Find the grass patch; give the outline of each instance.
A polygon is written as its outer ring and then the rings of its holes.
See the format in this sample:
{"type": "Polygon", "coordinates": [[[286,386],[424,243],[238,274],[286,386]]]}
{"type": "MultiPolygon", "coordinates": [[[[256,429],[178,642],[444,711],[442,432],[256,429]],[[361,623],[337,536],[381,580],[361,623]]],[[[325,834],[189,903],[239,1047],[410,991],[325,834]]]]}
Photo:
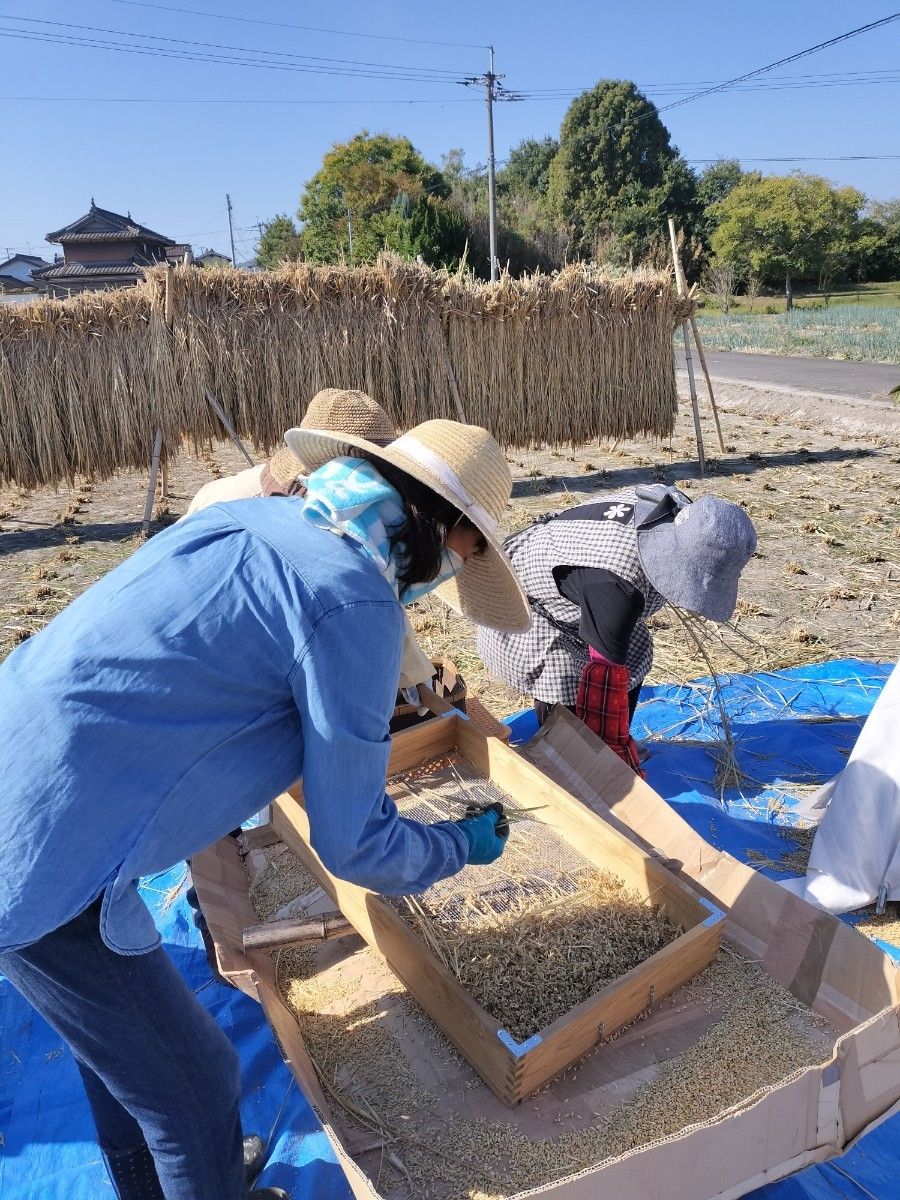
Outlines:
{"type": "MultiPolygon", "coordinates": [[[[900,280],[858,285],[842,285],[829,293],[829,304],[842,305],[889,307],[900,307],[900,280]]],[[[784,294],[759,295],[751,306],[746,296],[739,295],[732,298],[731,313],[752,313],[758,315],[783,311],[785,304],[784,294]]],[[[818,291],[794,291],[794,308],[814,308],[826,307],[825,295],[818,291]]],[[[701,293],[699,304],[701,315],[721,315],[722,311],[713,295],[701,293]]]]}

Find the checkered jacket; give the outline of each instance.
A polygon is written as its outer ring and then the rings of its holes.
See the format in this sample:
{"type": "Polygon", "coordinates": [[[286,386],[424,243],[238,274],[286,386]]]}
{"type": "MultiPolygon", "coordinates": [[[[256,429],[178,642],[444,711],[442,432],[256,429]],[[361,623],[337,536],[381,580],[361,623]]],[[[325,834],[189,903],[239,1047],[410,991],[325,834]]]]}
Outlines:
{"type": "Polygon", "coordinates": [[[554,567],[590,567],[607,569],[640,591],[644,597],[644,610],[632,633],[625,661],[630,677],[630,689],[639,686],[651,667],[653,654],[652,639],[644,621],[663,607],[665,599],[651,586],[638,560],[633,512],[636,495],[630,488],[577,507],[549,514],[505,542],[505,549],[528,596],[533,615],[531,628],[523,633],[506,633],[485,629],[479,630],[478,649],[489,671],[512,687],[547,703],[575,704],[582,671],[588,659],[588,647],[579,634],[580,608],[559,593],[553,574],[554,567]]]}

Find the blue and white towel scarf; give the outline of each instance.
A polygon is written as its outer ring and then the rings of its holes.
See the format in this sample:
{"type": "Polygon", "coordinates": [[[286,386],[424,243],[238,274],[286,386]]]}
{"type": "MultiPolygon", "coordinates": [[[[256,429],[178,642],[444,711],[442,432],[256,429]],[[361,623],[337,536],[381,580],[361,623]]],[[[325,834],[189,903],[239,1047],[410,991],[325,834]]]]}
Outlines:
{"type": "Polygon", "coordinates": [[[379,474],[375,465],[361,458],[344,457],[331,460],[308,477],[303,517],[316,527],[327,529],[354,540],[375,563],[403,604],[410,604],[458,573],[464,562],[454,551],[444,549],[441,571],[435,579],[408,587],[400,595],[398,575],[404,565],[401,545],[391,549],[390,534],[404,525],[405,517],[399,493],[379,474]]]}

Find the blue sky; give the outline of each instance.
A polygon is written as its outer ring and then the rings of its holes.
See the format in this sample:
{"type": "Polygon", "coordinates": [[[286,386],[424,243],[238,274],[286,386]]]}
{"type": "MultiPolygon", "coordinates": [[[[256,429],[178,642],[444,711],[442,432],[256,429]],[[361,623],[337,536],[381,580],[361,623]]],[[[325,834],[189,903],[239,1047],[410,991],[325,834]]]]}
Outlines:
{"type": "MultiPolygon", "coordinates": [[[[462,147],[470,165],[486,160],[484,104],[452,79],[485,70],[490,41],[506,86],[531,97],[496,108],[497,159],[524,137],[557,133],[569,96],[605,77],[634,79],[660,107],[707,82],[727,79],[893,12],[890,2],[831,0],[694,0],[679,6],[650,0],[530,0],[306,3],[273,0],[0,0],[0,164],[0,255],[8,248],[53,254],[43,235],[82,214],[91,202],[126,212],[176,240],[227,250],[225,192],[232,194],[239,259],[253,254],[256,222],[283,211],[295,213],[303,181],[315,172],[327,147],[363,129],[405,134],[434,163],[449,147],[462,147]],[[275,69],[112,51],[36,40],[46,35],[124,42],[165,50],[247,58],[317,70],[275,69]],[[227,16],[380,36],[376,39],[231,20],[227,16]],[[385,73],[379,64],[389,64],[400,78],[365,78],[363,72],[385,73]],[[390,36],[463,44],[456,46],[385,40],[390,36]],[[184,41],[236,48],[187,47],[184,41]],[[191,15],[182,9],[204,10],[218,16],[191,15]],[[139,34],[182,41],[150,41],[139,34]]],[[[752,163],[754,157],[900,155],[900,20],[765,76],[767,88],[714,95],[663,113],[675,143],[689,161],[733,155],[768,172],[788,172],[793,165],[752,163]],[[819,86],[850,75],[853,85],[819,86]]],[[[877,161],[796,163],[882,200],[900,194],[900,159],[877,161]]]]}

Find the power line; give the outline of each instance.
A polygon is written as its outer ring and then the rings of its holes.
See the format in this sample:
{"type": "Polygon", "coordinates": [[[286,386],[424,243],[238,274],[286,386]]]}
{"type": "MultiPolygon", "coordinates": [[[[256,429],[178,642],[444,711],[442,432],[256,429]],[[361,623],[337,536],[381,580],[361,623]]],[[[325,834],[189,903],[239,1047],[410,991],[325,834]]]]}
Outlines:
{"type": "Polygon", "coordinates": [[[482,104],[479,98],[467,96],[457,97],[405,98],[371,98],[349,99],[344,97],[332,99],[308,98],[209,98],[137,97],[84,97],[40,96],[0,96],[0,103],[25,102],[46,102],[120,104],[253,105],[365,105],[430,104],[434,105],[455,104],[482,104]]]}
{"type": "Polygon", "coordinates": [[[455,81],[439,79],[429,76],[390,74],[365,71],[338,70],[221,56],[194,54],[171,49],[143,47],[92,39],[67,37],[63,35],[0,28],[0,36],[17,40],[27,40],[74,47],[107,50],[169,59],[174,61],[206,63],[245,67],[252,67],[296,73],[401,81],[451,84],[455,81]]]}
{"type": "Polygon", "coordinates": [[[379,69],[407,71],[413,70],[455,77],[461,73],[443,68],[411,68],[402,64],[373,63],[369,61],[297,54],[289,51],[267,50],[192,40],[125,30],[118,30],[75,23],[23,17],[0,13],[0,18],[7,20],[19,20],[31,24],[51,25],[56,27],[84,31],[173,43],[184,46],[208,49],[233,51],[244,54],[255,54],[289,58],[314,62],[344,65],[355,67],[371,67],[379,69]]]}
{"type": "Polygon", "coordinates": [[[879,161],[891,161],[900,160],[900,154],[849,155],[829,156],[772,156],[768,157],[746,156],[735,154],[719,155],[715,158],[689,158],[684,161],[693,164],[706,165],[720,162],[727,158],[733,158],[743,162],[778,163],[809,162],[879,161]]]}
{"type": "MultiPolygon", "coordinates": [[[[827,72],[772,76],[769,80],[745,84],[746,89],[780,86],[813,86],[836,86],[867,82],[894,82],[898,77],[898,68],[881,68],[877,69],[857,69],[839,72],[827,72]]],[[[680,92],[690,92],[699,87],[716,86],[725,81],[717,80],[695,80],[691,81],[647,82],[635,82],[635,86],[644,91],[652,91],[658,94],[663,91],[680,92]]],[[[577,95],[594,87],[597,83],[574,88],[570,85],[553,87],[522,88],[521,93],[530,96],[551,95],[564,96],[577,95]]]]}
{"type": "MultiPolygon", "coordinates": [[[[900,82],[900,74],[895,73],[875,79],[859,79],[831,80],[788,83],[772,83],[768,82],[752,83],[734,87],[730,91],[735,94],[774,91],[867,86],[875,86],[883,84],[895,84],[900,82]]],[[[548,90],[539,92],[525,91],[517,92],[515,98],[526,101],[544,101],[571,100],[592,88],[586,87],[576,92],[565,90],[554,91],[548,90]]],[[[688,89],[667,85],[660,86],[637,84],[638,89],[655,96],[674,95],[682,94],[688,89]]]]}
{"type": "Polygon", "coordinates": [[[331,35],[414,44],[485,50],[486,45],[406,37],[402,36],[361,32],[295,24],[240,16],[206,10],[198,10],[151,3],[146,0],[109,0],[109,2],[161,11],[172,12],[270,27],[308,32],[325,33],[331,35]]]}
{"type": "Polygon", "coordinates": [[[896,12],[883,18],[846,32],[741,75],[702,90],[664,106],[659,111],[666,111],[719,92],[781,66],[789,64],[802,58],[893,22],[900,18],[900,12],[896,12]]]}
{"type": "Polygon", "coordinates": [[[334,73],[362,73],[369,70],[391,74],[398,72],[404,77],[426,78],[454,82],[465,72],[446,69],[370,62],[366,61],[297,54],[289,51],[259,49],[134,32],[74,23],[15,16],[7,13],[0,13],[0,19],[24,22],[29,25],[48,25],[58,29],[80,31],[73,34],[56,34],[51,31],[25,30],[18,29],[13,32],[40,34],[41,38],[65,38],[104,41],[111,50],[128,44],[113,43],[106,39],[83,38],[84,34],[110,34],[116,37],[138,38],[147,41],[168,43],[176,47],[188,47],[185,51],[159,47],[151,48],[168,53],[201,54],[207,50],[228,52],[235,55],[256,55],[268,58],[287,58],[321,72],[334,67],[334,73]]]}
{"type": "MultiPolygon", "coordinates": [[[[331,98],[195,97],[164,97],[34,96],[0,96],[0,102],[83,103],[205,105],[316,105],[472,104],[482,102],[472,97],[348,98],[344,96],[331,98]]],[[[783,77],[735,88],[736,91],[757,91],[807,87],[835,87],[890,83],[900,83],[900,73],[886,69],[877,70],[783,77]]],[[[546,88],[511,93],[515,98],[528,101],[572,99],[596,85],[587,85],[577,90],[546,88]]],[[[679,93],[712,81],[694,81],[682,83],[636,83],[640,89],[659,95],[665,93],[679,93]]],[[[503,87],[497,83],[498,92],[503,87]]]]}
{"type": "MultiPolygon", "coordinates": [[[[0,102],[38,102],[211,105],[328,105],[461,104],[482,103],[479,99],[467,96],[448,97],[368,98],[314,98],[216,97],[210,98],[182,97],[8,96],[0,98],[0,102]]],[[[769,81],[738,87],[735,91],[758,91],[805,87],[836,87],[866,84],[900,83],[900,73],[884,70],[842,74],[847,75],[857,74],[866,78],[838,78],[832,73],[794,77],[784,77],[784,82],[769,81]]],[[[590,88],[584,87],[577,91],[549,89],[514,93],[523,100],[549,100],[572,99],[590,88]]],[[[643,83],[636,84],[641,90],[656,93],[688,91],[704,81],[683,84],[643,83]]]]}

